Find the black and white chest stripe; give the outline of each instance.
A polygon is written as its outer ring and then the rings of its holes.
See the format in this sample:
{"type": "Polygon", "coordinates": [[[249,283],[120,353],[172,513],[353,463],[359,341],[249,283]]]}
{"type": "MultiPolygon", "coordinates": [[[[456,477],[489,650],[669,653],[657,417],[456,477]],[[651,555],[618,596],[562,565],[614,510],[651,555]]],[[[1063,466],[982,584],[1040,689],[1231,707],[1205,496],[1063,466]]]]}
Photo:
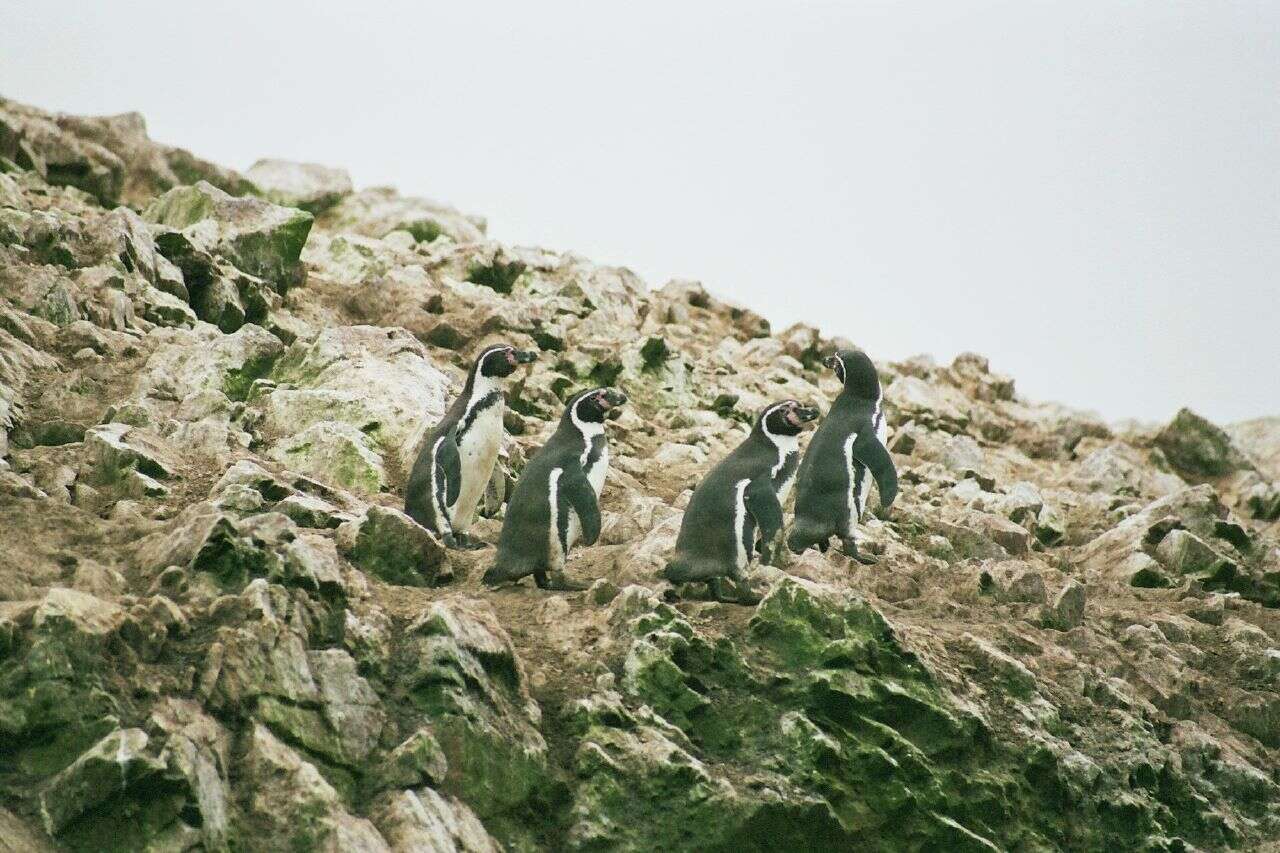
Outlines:
{"type": "Polygon", "coordinates": [[[775,460],[770,469],[770,476],[774,490],[781,502],[785,500],[794,481],[800,460],[798,435],[776,434],[769,430],[767,423],[768,414],[790,403],[782,403],[769,408],[763,414],[761,420],[761,428],[766,437],[772,442],[777,454],[775,460]]]}

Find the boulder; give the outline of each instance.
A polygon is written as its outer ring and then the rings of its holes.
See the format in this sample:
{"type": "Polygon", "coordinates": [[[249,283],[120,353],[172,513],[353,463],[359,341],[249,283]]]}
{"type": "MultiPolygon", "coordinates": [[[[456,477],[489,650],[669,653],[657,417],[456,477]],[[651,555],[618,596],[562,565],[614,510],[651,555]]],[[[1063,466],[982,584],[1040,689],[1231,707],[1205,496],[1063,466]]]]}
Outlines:
{"type": "Polygon", "coordinates": [[[313,214],[318,214],[330,208],[353,191],[350,177],[345,170],[309,163],[300,163],[276,159],[260,159],[246,171],[245,176],[253,183],[266,199],[278,205],[305,210],[313,214]]]}
{"type": "Polygon", "coordinates": [[[402,853],[413,851],[432,851],[436,853],[498,853],[503,847],[490,836],[481,822],[467,805],[454,797],[438,793],[429,787],[388,793],[375,802],[372,808],[373,821],[393,850],[402,853]]]}
{"type": "Polygon", "coordinates": [[[267,375],[286,348],[276,336],[253,324],[244,325],[230,334],[221,334],[211,326],[202,324],[194,330],[170,329],[154,332],[157,344],[144,366],[139,382],[139,390],[152,395],[182,400],[199,391],[212,390],[221,392],[232,401],[244,401],[249,394],[255,381],[267,375]]]}
{"type": "Polygon", "coordinates": [[[443,415],[451,387],[448,377],[437,368],[428,350],[404,329],[363,326],[327,328],[313,340],[295,342],[274,368],[270,378],[292,389],[281,389],[254,403],[264,425],[278,432],[292,423],[292,431],[320,421],[340,422],[364,434],[374,452],[394,452],[405,469],[412,465],[417,446],[426,430],[443,415]]]}
{"type": "Polygon", "coordinates": [[[164,763],[148,752],[149,738],[142,729],[120,729],[106,736],[51,780],[39,797],[41,818],[48,833],[55,836],[80,815],[117,795],[131,786],[163,771],[164,763]]]}
{"type": "Polygon", "coordinates": [[[1085,586],[1076,580],[1069,580],[1054,598],[1051,604],[1045,608],[1044,619],[1045,625],[1061,631],[1069,631],[1081,625],[1083,621],[1087,598],[1085,586]]]}
{"type": "Polygon", "coordinates": [[[389,853],[390,848],[371,822],[347,811],[338,792],[330,785],[314,766],[274,736],[262,724],[254,724],[248,736],[248,748],[241,767],[242,777],[248,785],[248,809],[261,823],[269,838],[280,840],[291,849],[325,851],[359,851],[363,853],[389,853]]]}
{"type": "MultiPolygon", "coordinates": [[[[203,180],[192,186],[176,187],[151,203],[142,215],[146,220],[179,232],[197,249],[224,259],[241,272],[265,280],[282,293],[306,276],[299,257],[314,219],[310,213],[252,198],[236,198],[203,180]]],[[[162,252],[166,247],[162,237],[159,242],[162,252]]]]}
{"type": "Polygon", "coordinates": [[[362,516],[339,526],[337,536],[340,549],[351,562],[370,574],[390,583],[414,586],[436,585],[452,578],[444,547],[434,535],[401,511],[372,504],[362,516]]]}
{"type": "Polygon", "coordinates": [[[400,196],[393,188],[379,186],[348,195],[324,213],[318,225],[325,230],[336,232],[348,231],[365,236],[380,238],[393,231],[401,230],[410,232],[419,241],[430,242],[443,235],[460,244],[484,239],[485,221],[477,217],[469,217],[446,205],[420,198],[400,196]]]}
{"type": "Polygon", "coordinates": [[[1226,432],[1189,409],[1183,407],[1156,437],[1155,442],[1173,467],[1181,473],[1193,477],[1217,477],[1239,470],[1252,468],[1252,464],[1235,446],[1226,432]]]}
{"type": "Polygon", "coordinates": [[[314,423],[297,433],[276,442],[267,453],[267,457],[285,464],[292,469],[327,483],[366,494],[377,494],[387,487],[387,476],[381,457],[373,450],[367,434],[345,423],[323,420],[314,423]]]}

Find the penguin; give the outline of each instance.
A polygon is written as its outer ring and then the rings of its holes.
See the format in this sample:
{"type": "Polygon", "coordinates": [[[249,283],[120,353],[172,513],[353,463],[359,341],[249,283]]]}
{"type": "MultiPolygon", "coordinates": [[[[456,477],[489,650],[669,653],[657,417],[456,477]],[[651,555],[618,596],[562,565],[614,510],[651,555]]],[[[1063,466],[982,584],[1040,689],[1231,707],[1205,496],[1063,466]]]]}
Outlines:
{"type": "Polygon", "coordinates": [[[601,516],[598,502],[608,468],[609,452],[603,424],[615,408],[627,402],[626,395],[612,388],[596,388],[578,393],[569,400],[556,430],[546,444],[528,461],[510,498],[500,535],[495,563],[483,576],[483,583],[493,586],[533,575],[539,589],[579,590],[587,587],[566,580],[562,574],[568,553],[579,539],[586,545],[595,544],[601,531],[601,516]]]}
{"type": "Polygon", "coordinates": [[[876,369],[867,354],[854,350],[842,350],[824,360],[823,364],[834,371],[844,386],[807,447],[797,475],[794,523],[786,544],[796,555],[814,546],[825,554],[831,535],[839,536],[844,554],[864,564],[875,564],[875,559],[858,553],[853,532],[865,512],[871,477],[877,482],[882,510],[890,508],[898,491],[896,468],[886,447],[886,433],[881,390],[876,369]]]}
{"type": "Polygon", "coordinates": [[[713,598],[728,603],[755,604],[760,600],[746,585],[744,571],[758,549],[767,562],[770,548],[783,526],[782,502],[790,488],[797,469],[799,435],[819,414],[816,408],[805,406],[792,399],[772,404],[761,411],[748,437],[705,476],[695,489],[681,523],[674,556],[663,570],[663,576],[673,583],[706,582],[713,598]],[[721,578],[729,577],[737,586],[737,597],[725,597],[720,588],[721,578]]]}
{"type": "Polygon", "coordinates": [[[428,434],[412,469],[406,490],[405,513],[439,536],[447,547],[473,550],[485,547],[485,543],[471,537],[467,532],[474,519],[477,505],[491,477],[502,441],[505,404],[501,381],[512,374],[519,365],[536,361],[536,353],[517,349],[505,343],[486,347],[476,358],[470,370],[462,393],[453,403],[442,419],[428,434]]]}

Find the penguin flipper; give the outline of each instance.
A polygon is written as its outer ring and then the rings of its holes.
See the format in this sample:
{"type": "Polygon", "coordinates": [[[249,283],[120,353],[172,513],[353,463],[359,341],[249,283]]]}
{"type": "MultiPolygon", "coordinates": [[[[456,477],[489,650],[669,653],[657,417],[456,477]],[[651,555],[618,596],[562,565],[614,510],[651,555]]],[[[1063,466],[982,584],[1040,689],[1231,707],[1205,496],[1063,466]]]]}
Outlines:
{"type": "Polygon", "coordinates": [[[596,494],[585,474],[580,469],[567,469],[562,475],[558,484],[560,495],[575,512],[581,525],[580,541],[586,545],[593,545],[598,539],[601,529],[601,515],[596,494]]]}
{"type": "Polygon", "coordinates": [[[744,495],[745,507],[754,519],[761,539],[765,543],[772,543],[783,526],[783,514],[781,505],[773,488],[770,478],[766,475],[756,479],[749,484],[744,495]]]}
{"type": "Polygon", "coordinates": [[[437,478],[443,477],[445,489],[444,488],[445,506],[453,506],[457,501],[460,493],[461,479],[461,458],[454,430],[451,429],[440,441],[436,451],[436,474],[437,478]]]}
{"type": "Polygon", "coordinates": [[[898,491],[898,480],[896,468],[888,451],[873,433],[867,432],[857,438],[851,448],[853,457],[867,468],[875,479],[880,497],[881,509],[888,509],[893,503],[898,491]]]}

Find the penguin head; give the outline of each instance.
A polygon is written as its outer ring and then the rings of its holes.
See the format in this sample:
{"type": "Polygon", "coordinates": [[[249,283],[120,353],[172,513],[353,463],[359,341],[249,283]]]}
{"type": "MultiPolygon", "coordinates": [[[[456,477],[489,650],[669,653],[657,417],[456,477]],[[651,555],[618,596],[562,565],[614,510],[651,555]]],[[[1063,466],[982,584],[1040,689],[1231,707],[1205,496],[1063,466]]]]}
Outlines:
{"type": "Polygon", "coordinates": [[[797,435],[806,428],[807,424],[817,419],[820,413],[816,407],[803,405],[795,400],[787,400],[770,405],[763,410],[758,421],[760,428],[768,434],[790,436],[797,435]]]}
{"type": "Polygon", "coordinates": [[[538,356],[535,352],[517,349],[507,344],[499,344],[487,348],[476,358],[476,371],[478,375],[486,377],[503,378],[511,375],[520,364],[526,364],[535,361],[538,356]]]}
{"type": "Polygon", "coordinates": [[[846,389],[861,397],[872,399],[880,397],[880,386],[876,369],[869,357],[863,351],[850,349],[839,351],[823,360],[823,364],[833,370],[846,389]]]}
{"type": "Polygon", "coordinates": [[[614,388],[600,387],[581,392],[573,397],[567,405],[565,416],[574,421],[585,423],[603,423],[613,410],[627,402],[627,396],[614,388]]]}

